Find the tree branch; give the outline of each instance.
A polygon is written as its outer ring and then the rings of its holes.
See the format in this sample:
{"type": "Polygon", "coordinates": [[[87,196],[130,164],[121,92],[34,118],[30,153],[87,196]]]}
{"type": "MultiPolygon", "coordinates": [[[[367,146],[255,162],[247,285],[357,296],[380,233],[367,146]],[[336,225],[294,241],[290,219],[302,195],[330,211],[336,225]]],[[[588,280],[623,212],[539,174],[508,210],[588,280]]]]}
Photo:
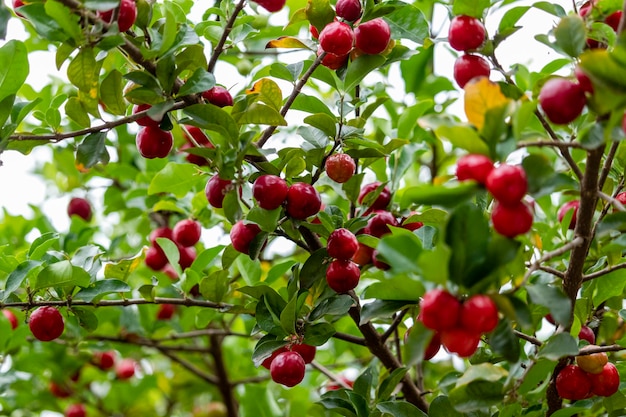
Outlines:
{"type": "Polygon", "coordinates": [[[213,359],[216,375],[219,382],[217,386],[222,396],[222,399],[227,409],[228,417],[238,417],[239,415],[238,411],[239,405],[234,395],[233,389],[233,385],[230,380],[226,369],[222,352],[222,345],[223,336],[213,334],[209,336],[210,344],[210,353],[213,359]]]}
{"type": "Polygon", "coordinates": [[[173,361],[177,363],[190,372],[205,381],[211,384],[215,385],[219,387],[220,383],[219,379],[214,376],[207,373],[197,367],[193,364],[181,358],[169,351],[160,347],[156,346],[155,348],[157,349],[164,355],[173,361]]]}
{"type": "Polygon", "coordinates": [[[219,57],[224,50],[224,46],[226,41],[228,37],[231,32],[234,25],[237,17],[243,8],[245,4],[245,0],[240,0],[236,5],[231,16],[229,18],[227,22],[221,37],[213,50],[212,55],[208,64],[207,71],[213,73],[217,62],[219,57]]]}

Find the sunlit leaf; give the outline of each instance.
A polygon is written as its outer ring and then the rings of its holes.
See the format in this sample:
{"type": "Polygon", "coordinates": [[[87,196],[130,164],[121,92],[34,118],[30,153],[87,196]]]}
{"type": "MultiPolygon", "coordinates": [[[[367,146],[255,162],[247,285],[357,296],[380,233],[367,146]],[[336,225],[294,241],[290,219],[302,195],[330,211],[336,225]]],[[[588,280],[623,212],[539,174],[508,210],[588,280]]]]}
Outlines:
{"type": "Polygon", "coordinates": [[[482,77],[474,81],[469,82],[464,88],[465,92],[464,106],[466,115],[469,122],[475,126],[480,131],[485,124],[485,117],[488,111],[494,109],[503,107],[508,105],[510,101],[502,92],[499,85],[491,81],[487,77],[482,77]]]}

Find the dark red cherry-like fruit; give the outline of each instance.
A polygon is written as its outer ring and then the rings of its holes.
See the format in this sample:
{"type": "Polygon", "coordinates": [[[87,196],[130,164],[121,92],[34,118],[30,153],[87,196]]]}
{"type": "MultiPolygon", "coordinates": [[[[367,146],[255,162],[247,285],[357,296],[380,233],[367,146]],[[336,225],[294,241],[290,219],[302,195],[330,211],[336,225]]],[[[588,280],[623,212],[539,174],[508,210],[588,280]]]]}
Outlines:
{"type": "Polygon", "coordinates": [[[222,179],[216,174],[208,180],[207,184],[205,188],[205,194],[210,205],[216,208],[222,208],[224,199],[226,195],[232,186],[232,180],[226,180],[222,179]]]}
{"type": "Polygon", "coordinates": [[[575,400],[585,399],[591,391],[591,377],[579,367],[575,365],[568,365],[560,371],[556,379],[556,388],[559,396],[564,399],[575,400]]]}
{"type": "Polygon", "coordinates": [[[483,58],[477,55],[465,54],[456,59],[453,69],[453,75],[457,84],[462,88],[472,79],[480,77],[489,77],[491,69],[488,62],[483,58]]]}
{"type": "Polygon", "coordinates": [[[190,219],[185,219],[178,222],[173,228],[172,235],[174,242],[181,246],[185,247],[189,247],[194,245],[200,240],[202,229],[200,225],[197,221],[190,219]]]}
{"type": "Polygon", "coordinates": [[[286,197],[286,212],[291,217],[298,220],[303,220],[318,213],[321,207],[321,197],[319,193],[312,185],[306,183],[298,182],[290,186],[286,197]]]}
{"type": "Polygon", "coordinates": [[[250,246],[251,243],[254,239],[261,231],[258,225],[253,223],[244,223],[241,219],[233,226],[230,232],[230,236],[232,244],[235,250],[245,254],[249,254],[250,246]]]}
{"type": "Polygon", "coordinates": [[[457,327],[460,321],[461,305],[460,301],[453,295],[447,291],[440,289],[435,289],[425,293],[420,303],[420,310],[418,318],[427,328],[438,331],[450,329],[457,327]]]}
{"type": "Polygon", "coordinates": [[[355,235],[350,231],[344,228],[340,228],[333,231],[330,235],[327,242],[327,250],[329,256],[337,259],[348,260],[354,256],[358,249],[359,243],[355,235]]]}
{"type": "Polygon", "coordinates": [[[362,10],[362,6],[360,0],[337,0],[335,7],[336,14],[338,17],[350,22],[354,22],[361,16],[362,10]]]}
{"type": "Polygon", "coordinates": [[[142,156],[149,159],[159,158],[163,158],[167,157],[173,147],[173,138],[171,133],[167,131],[164,131],[154,126],[146,126],[139,130],[136,136],[136,146],[142,156]]]}
{"type": "Polygon", "coordinates": [[[288,351],[279,354],[271,361],[270,371],[271,377],[274,382],[284,385],[288,387],[292,387],[300,383],[304,379],[305,371],[305,362],[301,355],[293,351],[288,351]]]}
{"type": "Polygon", "coordinates": [[[459,327],[446,330],[442,330],[440,334],[441,338],[441,342],[448,352],[455,353],[459,356],[464,358],[472,356],[477,349],[482,334],[473,332],[463,328],[459,327]]]}
{"type": "Polygon", "coordinates": [[[275,175],[262,175],[255,180],[252,190],[254,198],[257,200],[259,207],[268,210],[273,210],[281,206],[285,200],[287,196],[289,188],[285,180],[275,175]]]}
{"type": "Polygon", "coordinates": [[[491,216],[492,223],[496,232],[509,238],[513,238],[526,233],[531,229],[533,221],[533,215],[527,204],[522,201],[509,205],[505,205],[497,201],[494,204],[491,216]]]}
{"type": "Polygon", "coordinates": [[[228,90],[224,87],[220,86],[215,86],[210,89],[206,91],[202,94],[203,98],[210,103],[219,107],[233,106],[233,100],[232,96],[228,90]]]}
{"type": "Polygon", "coordinates": [[[542,87],[539,96],[539,103],[547,117],[552,123],[559,124],[567,124],[575,120],[581,114],[586,102],[585,90],[579,83],[563,78],[558,77],[549,79],[542,87]]]}
{"type": "Polygon", "coordinates": [[[504,205],[513,205],[521,201],[527,191],[528,185],[526,174],[524,170],[521,166],[515,165],[502,164],[491,171],[488,175],[486,181],[486,186],[488,190],[498,202],[504,205]]]}
{"type": "Polygon", "coordinates": [[[472,296],[463,302],[461,308],[461,327],[473,333],[488,333],[494,330],[498,323],[498,310],[496,305],[490,297],[486,295],[479,294],[472,296]]]}
{"type": "Polygon", "coordinates": [[[75,215],[81,218],[86,221],[90,221],[92,217],[92,208],[88,200],[78,197],[74,197],[76,198],[72,198],[68,204],[67,211],[69,217],[75,215]]]}
{"type": "Polygon", "coordinates": [[[486,35],[486,31],[484,26],[481,21],[473,17],[462,15],[454,17],[451,21],[448,36],[448,40],[452,48],[458,51],[465,51],[477,49],[484,43],[486,35]]]}
{"type": "Polygon", "coordinates": [[[333,154],[326,159],[325,168],[327,175],[334,181],[340,183],[345,183],[354,175],[356,168],[356,164],[353,158],[347,154],[333,154]]]}
{"type": "Polygon", "coordinates": [[[456,174],[458,181],[474,180],[484,185],[486,183],[487,177],[494,168],[493,161],[487,156],[479,154],[467,154],[457,160],[456,174]]]}
{"type": "Polygon", "coordinates": [[[574,200],[567,202],[560,207],[557,213],[559,223],[563,221],[568,212],[573,211],[572,217],[568,226],[569,229],[574,230],[576,226],[577,220],[577,212],[579,208],[580,204],[580,200],[574,200]]]}
{"type": "MultiPolygon", "coordinates": [[[[137,8],[136,4],[134,0],[121,0],[118,13],[117,20],[118,27],[120,32],[125,32],[129,30],[134,24],[137,17],[137,8]]],[[[112,21],[114,14],[114,9],[108,11],[100,12],[99,10],[98,15],[101,19],[110,24],[115,23],[112,21]]]]}
{"type": "Polygon", "coordinates": [[[374,195],[376,195],[378,189],[382,184],[379,182],[375,182],[364,185],[360,192],[357,200],[359,204],[369,204],[369,211],[378,210],[382,210],[386,209],[389,204],[391,200],[391,193],[388,187],[384,186],[377,195],[375,199],[371,200],[369,199],[374,195]],[[370,193],[375,193],[371,195],[370,193]]]}
{"type": "Polygon", "coordinates": [[[390,28],[387,22],[381,18],[376,18],[356,26],[354,31],[356,48],[361,51],[367,54],[380,54],[386,49],[389,44],[391,36],[390,28]]]}
{"type": "Polygon", "coordinates": [[[358,266],[355,262],[348,260],[334,260],[329,265],[326,272],[326,280],[329,287],[338,293],[345,293],[355,288],[358,284],[360,277],[360,270],[358,266]]]}
{"type": "Polygon", "coordinates": [[[29,327],[34,337],[41,341],[50,341],[59,338],[64,330],[64,321],[62,315],[56,308],[49,306],[44,306],[36,309],[30,316],[29,323],[29,327]]]}
{"type": "Polygon", "coordinates": [[[319,34],[319,40],[321,48],[326,52],[339,56],[347,55],[352,50],[354,43],[355,35],[351,27],[347,24],[342,22],[335,21],[326,25],[319,34]]]}

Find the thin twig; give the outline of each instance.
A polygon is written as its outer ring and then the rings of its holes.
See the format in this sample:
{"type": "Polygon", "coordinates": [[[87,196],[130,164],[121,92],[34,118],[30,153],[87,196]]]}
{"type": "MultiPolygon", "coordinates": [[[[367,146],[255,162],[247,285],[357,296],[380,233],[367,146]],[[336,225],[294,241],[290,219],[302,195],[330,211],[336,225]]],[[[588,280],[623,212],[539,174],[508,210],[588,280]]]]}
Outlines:
{"type": "Polygon", "coordinates": [[[588,274],[583,276],[583,282],[586,282],[606,275],[614,271],[626,268],[626,263],[622,263],[622,264],[615,265],[596,272],[588,274]]]}
{"type": "Polygon", "coordinates": [[[515,330],[513,330],[514,334],[519,338],[527,341],[531,343],[536,346],[542,346],[543,344],[541,341],[534,337],[525,334],[525,333],[515,330]]]}
{"type": "Polygon", "coordinates": [[[235,23],[237,17],[243,8],[245,4],[245,0],[240,0],[238,4],[235,7],[232,14],[229,18],[227,22],[221,37],[214,49],[212,55],[208,64],[207,71],[213,73],[217,62],[219,57],[224,50],[224,46],[227,39],[235,23]]]}
{"type": "Polygon", "coordinates": [[[156,347],[161,353],[180,365],[189,371],[203,380],[211,384],[215,385],[219,385],[219,380],[214,376],[205,372],[197,367],[193,364],[181,358],[169,351],[160,347],[156,347]]]}
{"type": "Polygon", "coordinates": [[[319,371],[330,379],[335,383],[344,388],[349,389],[353,389],[346,382],[322,365],[315,361],[313,361],[312,363],[311,361],[311,366],[315,369],[319,371]]]}

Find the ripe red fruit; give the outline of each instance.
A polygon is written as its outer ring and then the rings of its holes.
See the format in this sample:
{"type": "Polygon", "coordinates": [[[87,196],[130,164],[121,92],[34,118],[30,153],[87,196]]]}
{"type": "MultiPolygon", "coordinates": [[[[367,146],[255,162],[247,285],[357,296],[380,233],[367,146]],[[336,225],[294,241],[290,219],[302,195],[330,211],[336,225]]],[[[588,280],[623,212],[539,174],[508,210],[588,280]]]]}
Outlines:
{"type": "Polygon", "coordinates": [[[81,218],[86,221],[90,221],[92,217],[92,209],[90,203],[85,198],[75,197],[70,200],[67,207],[67,213],[70,218],[75,215],[81,218]]]}
{"type": "Polygon", "coordinates": [[[462,88],[471,80],[478,77],[489,77],[491,69],[488,62],[482,57],[475,55],[466,54],[457,58],[454,64],[453,73],[454,78],[458,85],[462,88]]]}
{"type": "Polygon", "coordinates": [[[31,315],[29,321],[29,327],[34,337],[41,341],[50,341],[60,337],[64,330],[64,321],[62,315],[56,308],[49,306],[44,306],[36,309],[31,315]]]}
{"type": "Polygon", "coordinates": [[[349,230],[344,228],[340,228],[333,231],[330,235],[327,242],[327,250],[329,256],[337,259],[348,260],[354,256],[358,249],[359,243],[355,235],[349,230]]]}
{"type": "Polygon", "coordinates": [[[310,363],[314,360],[316,352],[316,347],[311,345],[297,343],[291,346],[291,350],[301,355],[305,363],[306,364],[310,363]]]}
{"type": "Polygon", "coordinates": [[[126,358],[118,362],[115,369],[115,372],[118,379],[123,380],[129,379],[135,375],[137,363],[132,359],[126,358]]]}
{"type": "Polygon", "coordinates": [[[595,334],[592,329],[585,325],[582,325],[578,337],[580,340],[584,340],[588,342],[592,345],[595,344],[595,334]]]}
{"type": "Polygon", "coordinates": [[[351,27],[347,24],[342,22],[335,21],[326,25],[319,34],[319,42],[321,47],[325,52],[340,56],[347,55],[352,50],[354,43],[355,35],[351,27]]]}
{"type": "Polygon", "coordinates": [[[157,320],[170,320],[173,316],[176,310],[176,305],[172,304],[160,304],[156,316],[157,320]]]}
{"type": "Polygon", "coordinates": [[[233,226],[230,232],[230,238],[233,246],[236,251],[246,254],[249,254],[250,244],[254,239],[261,231],[258,225],[253,223],[249,223],[245,224],[241,219],[233,226]]]}
{"type": "MultiPolygon", "coordinates": [[[[344,387],[337,382],[333,381],[334,382],[330,382],[325,386],[326,391],[334,391],[344,387]]],[[[344,376],[339,376],[339,380],[352,389],[354,385],[354,381],[344,376]]]]}
{"type": "Polygon", "coordinates": [[[174,242],[183,247],[189,247],[194,245],[200,240],[202,229],[200,225],[197,221],[190,219],[185,219],[178,222],[173,228],[172,235],[174,242]]]}
{"type": "Polygon", "coordinates": [[[326,280],[329,287],[338,293],[346,293],[357,286],[360,278],[360,270],[358,266],[355,262],[348,260],[334,260],[329,265],[326,271],[326,280]]]}
{"type": "Polygon", "coordinates": [[[495,230],[500,234],[509,238],[513,238],[519,235],[527,233],[531,229],[533,221],[533,215],[527,204],[522,201],[517,202],[512,205],[505,205],[496,201],[494,204],[491,215],[491,219],[495,230]]]}
{"type": "MultiPolygon", "coordinates": [[[[148,116],[144,116],[134,121],[139,125],[144,127],[149,126],[158,127],[161,121],[162,120],[154,120],[148,116]]],[[[152,106],[148,104],[139,104],[133,106],[133,112],[132,110],[133,115],[146,110],[150,109],[152,106]]]]}
{"type": "Polygon", "coordinates": [[[498,310],[496,305],[491,298],[485,295],[474,295],[466,300],[461,307],[461,327],[473,333],[488,333],[494,330],[498,323],[498,310]]]}
{"type": "Polygon", "coordinates": [[[282,346],[274,351],[270,356],[263,361],[261,365],[267,369],[269,370],[271,366],[272,361],[281,353],[289,351],[289,350],[286,346],[282,346]]]}
{"type": "MultiPolygon", "coordinates": [[[[214,145],[210,141],[208,137],[203,130],[195,126],[186,125],[183,131],[183,135],[187,141],[187,142],[180,146],[181,151],[192,148],[201,147],[214,148],[214,145]]],[[[187,153],[186,157],[185,157],[188,162],[201,166],[206,166],[210,163],[205,157],[191,153],[187,153]]]]}
{"type": "Polygon", "coordinates": [[[434,289],[426,293],[420,302],[420,310],[418,318],[427,328],[438,331],[455,328],[460,323],[461,303],[457,298],[445,290],[439,289],[434,289]]]}
{"type": "Polygon", "coordinates": [[[386,209],[389,204],[391,200],[391,194],[389,188],[385,185],[373,202],[368,199],[371,197],[367,196],[371,193],[375,193],[377,189],[381,186],[381,182],[374,182],[365,185],[361,190],[357,200],[359,204],[363,204],[367,199],[369,202],[370,208],[366,213],[370,212],[374,210],[382,210],[386,209]]]}
{"type": "Polygon", "coordinates": [[[557,213],[559,223],[562,222],[566,215],[570,210],[573,210],[573,214],[569,225],[568,226],[569,229],[574,230],[576,226],[577,220],[577,212],[580,204],[580,200],[573,200],[568,202],[567,202],[560,207],[557,213]]]}
{"type": "Polygon", "coordinates": [[[390,265],[382,260],[383,259],[381,255],[380,256],[378,250],[374,250],[372,254],[372,260],[373,266],[383,271],[391,269],[390,265]]]}
{"type": "Polygon", "coordinates": [[[225,88],[221,86],[215,86],[210,89],[202,93],[203,98],[213,105],[220,107],[233,106],[233,100],[232,96],[229,91],[225,88]]]}
{"type": "Polygon", "coordinates": [[[268,210],[273,210],[281,206],[285,200],[287,196],[289,188],[285,180],[275,175],[262,175],[255,180],[252,190],[254,198],[257,200],[259,207],[268,210]]]}
{"type": "Polygon", "coordinates": [[[310,24],[309,26],[309,30],[312,38],[314,39],[318,39],[319,37],[319,32],[317,28],[314,25],[310,24]]]}
{"type": "MultiPolygon", "coordinates": [[[[401,227],[407,230],[414,231],[419,229],[424,226],[424,223],[419,221],[415,221],[407,222],[408,218],[403,218],[400,227],[401,227]]],[[[414,214],[416,213],[411,213],[414,214]]]]}
{"type": "Polygon", "coordinates": [[[158,271],[164,268],[168,262],[168,260],[163,250],[160,247],[152,246],[147,249],[145,257],[145,262],[148,267],[154,271],[158,271]]]}
{"type": "Polygon", "coordinates": [[[84,405],[82,404],[71,404],[66,408],[65,413],[65,417],[86,417],[86,410],[84,405]]]}
{"type": "Polygon", "coordinates": [[[173,138],[171,133],[167,131],[164,131],[154,126],[146,126],[139,130],[136,137],[136,146],[142,156],[149,159],[160,158],[165,158],[169,154],[173,147],[173,138]]]}
{"type": "Polygon", "coordinates": [[[335,7],[336,15],[341,18],[345,19],[346,21],[353,22],[357,20],[361,16],[362,10],[362,6],[360,0],[337,0],[335,7]]]}
{"type": "Polygon", "coordinates": [[[172,233],[172,229],[168,227],[160,227],[156,229],[155,229],[151,232],[149,236],[149,240],[152,246],[157,246],[158,244],[156,240],[158,238],[166,238],[172,240],[173,240],[172,233]]]}
{"type": "Polygon", "coordinates": [[[619,388],[620,382],[620,377],[617,368],[612,363],[608,363],[603,367],[602,372],[595,374],[588,374],[588,377],[591,382],[591,390],[593,394],[600,396],[608,397],[616,393],[619,388]]]}
{"type": "Polygon", "coordinates": [[[397,220],[390,212],[382,210],[377,210],[375,215],[369,219],[367,226],[367,233],[371,235],[379,238],[392,232],[388,226],[398,226],[397,220]]]}
{"type": "Polygon", "coordinates": [[[59,398],[67,398],[71,396],[72,394],[72,390],[66,385],[68,384],[59,384],[54,381],[51,381],[49,385],[49,390],[54,397],[59,398]]]}
{"type": "Polygon", "coordinates": [[[111,369],[115,364],[115,357],[116,355],[114,351],[98,351],[100,352],[95,352],[93,356],[92,363],[100,369],[105,370],[111,369]]]}
{"type": "Polygon", "coordinates": [[[568,365],[560,371],[556,379],[556,386],[558,394],[561,398],[573,400],[579,400],[587,397],[591,390],[591,382],[590,375],[577,366],[573,365],[568,365]]]}
{"type": "MultiPolygon", "coordinates": [[[[134,24],[137,16],[137,9],[136,4],[134,0],[121,0],[117,20],[118,27],[120,32],[125,32],[129,30],[134,24]]],[[[102,12],[98,10],[98,16],[103,20],[108,23],[113,24],[112,20],[114,13],[114,9],[102,12]]]]}
{"type": "Polygon", "coordinates": [[[385,51],[389,43],[391,35],[390,28],[386,21],[381,18],[376,18],[358,25],[354,30],[355,44],[358,49],[367,54],[378,54],[385,51]]]}
{"type": "Polygon", "coordinates": [[[18,320],[14,313],[12,311],[7,309],[3,309],[2,312],[9,322],[13,330],[17,328],[18,324],[18,320]]]}
{"type": "Polygon", "coordinates": [[[567,79],[557,77],[549,79],[542,87],[539,96],[539,103],[547,117],[552,123],[559,124],[567,124],[573,121],[581,114],[586,102],[585,92],[581,85],[567,79]]]}
{"type": "Polygon", "coordinates": [[[194,247],[184,247],[178,246],[179,254],[179,265],[183,271],[184,270],[192,265],[196,258],[196,251],[194,247]]]}
{"type": "Polygon", "coordinates": [[[256,3],[270,12],[277,12],[281,10],[284,6],[286,2],[286,0],[254,0],[256,3]]]}
{"type": "Polygon", "coordinates": [[[293,351],[289,351],[278,354],[271,363],[270,370],[271,377],[274,382],[279,383],[288,387],[292,387],[300,383],[304,379],[305,371],[305,362],[301,355],[293,351]]]}
{"type": "Polygon", "coordinates": [[[327,175],[334,181],[340,183],[345,183],[354,175],[356,168],[355,160],[348,154],[333,154],[326,159],[325,168],[327,175]]]}
{"type": "Polygon", "coordinates": [[[219,175],[214,175],[209,179],[205,188],[205,194],[210,205],[216,208],[222,208],[225,196],[230,189],[232,185],[232,180],[226,180],[219,178],[219,175]]]}
{"type": "Polygon", "coordinates": [[[456,174],[458,181],[474,180],[484,185],[486,182],[488,176],[494,168],[493,161],[487,156],[479,154],[467,154],[457,160],[456,174]]]}
{"type": "Polygon", "coordinates": [[[514,205],[520,202],[526,193],[528,185],[526,175],[524,169],[520,166],[503,164],[493,169],[488,175],[486,181],[486,186],[489,192],[503,205],[514,205]]]}
{"type": "Polygon", "coordinates": [[[589,78],[582,69],[578,66],[574,69],[574,74],[578,82],[584,93],[593,94],[594,90],[591,80],[589,78]]]}
{"type": "Polygon", "coordinates": [[[441,342],[448,352],[455,353],[464,358],[469,357],[474,354],[477,349],[481,337],[480,333],[475,333],[463,328],[453,328],[451,329],[441,331],[441,342]]]}
{"type": "Polygon", "coordinates": [[[441,347],[441,338],[439,333],[435,332],[429,342],[424,352],[423,360],[429,360],[433,358],[439,351],[441,347]]]}
{"type": "Polygon", "coordinates": [[[358,243],[358,248],[356,252],[352,257],[352,261],[361,266],[367,265],[372,263],[372,258],[374,249],[361,243],[358,243]]]}
{"type": "Polygon", "coordinates": [[[473,17],[462,15],[454,17],[451,21],[448,36],[448,40],[452,48],[458,51],[466,51],[476,49],[480,47],[484,43],[486,35],[486,31],[484,26],[481,21],[473,17]]]}
{"type": "MultiPolygon", "coordinates": [[[[327,53],[324,57],[321,62],[321,66],[322,65],[332,70],[336,70],[342,67],[347,63],[349,58],[349,54],[343,55],[336,55],[331,53],[327,53]]],[[[324,52],[320,45],[317,51],[317,56],[320,56],[324,52]]]]}
{"type": "Polygon", "coordinates": [[[319,193],[312,185],[306,183],[298,182],[289,187],[286,199],[286,211],[289,216],[295,219],[302,220],[306,219],[306,218],[318,213],[321,207],[321,197],[319,193]]]}
{"type": "Polygon", "coordinates": [[[626,205],[626,192],[622,192],[618,194],[617,194],[615,198],[618,201],[623,205],[626,205]]]}
{"type": "Polygon", "coordinates": [[[613,30],[617,32],[620,20],[621,20],[622,14],[622,10],[618,10],[613,13],[606,18],[604,22],[612,28],[613,30]]]}

